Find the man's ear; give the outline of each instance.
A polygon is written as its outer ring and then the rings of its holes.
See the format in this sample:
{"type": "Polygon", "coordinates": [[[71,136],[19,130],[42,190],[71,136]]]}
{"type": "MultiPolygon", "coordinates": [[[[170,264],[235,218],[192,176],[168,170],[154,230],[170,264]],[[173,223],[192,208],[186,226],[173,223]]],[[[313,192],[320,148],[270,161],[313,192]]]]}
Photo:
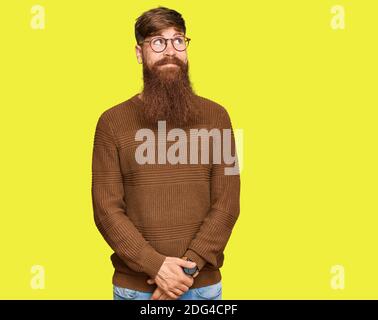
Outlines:
{"type": "Polygon", "coordinates": [[[143,61],[142,56],[142,51],[141,47],[137,44],[135,47],[137,60],[140,65],[143,61]]]}

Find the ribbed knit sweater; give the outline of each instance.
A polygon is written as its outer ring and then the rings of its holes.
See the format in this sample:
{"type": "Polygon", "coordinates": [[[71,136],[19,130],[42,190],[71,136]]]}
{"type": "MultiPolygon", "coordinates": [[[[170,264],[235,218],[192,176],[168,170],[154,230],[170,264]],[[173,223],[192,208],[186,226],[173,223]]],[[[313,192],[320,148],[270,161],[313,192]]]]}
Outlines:
{"type": "MultiPolygon", "coordinates": [[[[155,277],[167,256],[180,258],[186,256],[195,262],[200,270],[191,288],[196,288],[213,284],[221,280],[220,270],[224,260],[224,250],[239,215],[240,174],[225,175],[224,167],[235,167],[235,163],[230,165],[222,159],[221,163],[213,163],[211,142],[209,153],[209,163],[201,163],[201,156],[197,164],[190,161],[188,145],[188,163],[152,163],[140,164],[136,159],[136,148],[144,142],[136,140],[136,132],[140,129],[149,127],[155,134],[155,146],[156,154],[160,144],[166,144],[167,150],[175,141],[158,140],[158,125],[150,124],[144,121],[141,112],[142,101],[137,94],[127,100],[104,111],[99,117],[94,136],[92,164],[92,199],[95,224],[105,240],[114,252],[110,258],[114,267],[112,282],[114,285],[147,292],[154,292],[156,284],[148,285],[147,280],[155,277]]],[[[181,127],[189,137],[191,129],[232,129],[232,155],[236,156],[234,134],[228,113],[224,107],[214,101],[195,95],[196,107],[200,111],[193,120],[181,127]]],[[[165,131],[178,127],[167,123],[165,131]]]]}

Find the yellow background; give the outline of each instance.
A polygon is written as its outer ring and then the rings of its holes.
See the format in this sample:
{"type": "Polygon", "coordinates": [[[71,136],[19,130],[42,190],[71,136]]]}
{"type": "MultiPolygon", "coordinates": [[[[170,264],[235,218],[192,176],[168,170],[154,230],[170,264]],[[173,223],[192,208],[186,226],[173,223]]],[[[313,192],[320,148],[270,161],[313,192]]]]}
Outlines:
{"type": "Polygon", "coordinates": [[[20,1],[8,0],[2,4],[0,23],[1,131],[1,221],[0,238],[1,248],[0,299],[112,299],[110,249],[95,227],[90,194],[92,145],[96,121],[103,111],[129,98],[142,88],[142,70],[135,57],[134,21],[142,12],[158,5],[164,5],[182,12],[187,24],[187,35],[192,38],[189,50],[191,78],[196,92],[225,106],[229,112],[234,128],[244,131],[244,164],[242,175],[241,213],[225,252],[225,261],[222,269],[223,299],[307,299],[378,298],[377,222],[378,138],[377,59],[378,1],[246,1],[20,1]],[[45,6],[45,30],[34,30],[30,27],[31,7],[36,4],[45,6]],[[333,30],[330,25],[332,5],[343,5],[345,9],[345,30],[333,30]],[[43,265],[46,273],[44,290],[33,290],[30,285],[32,265],[43,265]],[[331,266],[339,264],[345,267],[345,289],[331,289],[331,266]]]}

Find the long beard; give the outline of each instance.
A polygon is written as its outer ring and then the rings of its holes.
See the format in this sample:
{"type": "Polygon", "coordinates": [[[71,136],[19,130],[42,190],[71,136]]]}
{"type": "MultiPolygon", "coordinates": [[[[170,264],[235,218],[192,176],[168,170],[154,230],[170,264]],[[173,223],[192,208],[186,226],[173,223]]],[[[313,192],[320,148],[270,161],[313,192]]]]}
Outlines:
{"type": "Polygon", "coordinates": [[[155,63],[151,69],[143,62],[143,74],[144,86],[142,96],[143,105],[142,110],[142,116],[147,122],[156,124],[158,120],[165,120],[167,124],[171,124],[175,126],[188,124],[195,117],[198,112],[194,102],[195,94],[191,86],[188,74],[188,65],[175,57],[170,58],[166,57],[155,63]],[[158,67],[168,63],[176,64],[179,67],[171,66],[158,67]]]}

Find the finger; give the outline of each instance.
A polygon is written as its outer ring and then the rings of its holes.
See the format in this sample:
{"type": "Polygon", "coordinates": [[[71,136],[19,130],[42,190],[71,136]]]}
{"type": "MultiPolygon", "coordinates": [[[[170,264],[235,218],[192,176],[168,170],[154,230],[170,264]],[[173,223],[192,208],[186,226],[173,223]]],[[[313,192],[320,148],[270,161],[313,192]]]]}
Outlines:
{"type": "Polygon", "coordinates": [[[189,290],[189,286],[186,286],[185,284],[181,284],[176,288],[182,291],[184,293],[188,291],[189,290]]]}
{"type": "Polygon", "coordinates": [[[178,299],[176,298],[180,297],[171,291],[165,292],[166,295],[169,295],[167,296],[173,299],[178,299]]]}
{"type": "Polygon", "coordinates": [[[166,294],[165,295],[165,300],[174,300],[178,298],[176,298],[174,299],[166,294]]]}
{"type": "Polygon", "coordinates": [[[183,291],[182,290],[178,288],[175,288],[171,290],[172,292],[178,296],[180,296],[185,292],[183,291]]]}
{"type": "Polygon", "coordinates": [[[153,294],[151,298],[151,299],[156,300],[158,300],[163,293],[161,290],[157,289],[156,289],[153,294]]]}
{"type": "Polygon", "coordinates": [[[175,259],[176,263],[180,266],[187,268],[192,268],[196,266],[196,263],[194,262],[186,261],[180,258],[176,258],[178,259],[175,259]]]}
{"type": "Polygon", "coordinates": [[[182,278],[182,284],[186,286],[187,287],[191,287],[193,285],[194,279],[192,276],[189,276],[184,274],[182,278]]]}
{"type": "Polygon", "coordinates": [[[186,286],[181,284],[182,283],[176,283],[176,286],[174,287],[170,287],[166,289],[162,289],[162,290],[165,295],[169,295],[172,298],[176,298],[180,296],[186,292],[188,290],[184,290],[187,288],[186,286]],[[172,296],[173,295],[175,296],[172,296]]]}
{"type": "Polygon", "coordinates": [[[163,293],[159,298],[158,300],[167,300],[167,296],[163,293]]]}

